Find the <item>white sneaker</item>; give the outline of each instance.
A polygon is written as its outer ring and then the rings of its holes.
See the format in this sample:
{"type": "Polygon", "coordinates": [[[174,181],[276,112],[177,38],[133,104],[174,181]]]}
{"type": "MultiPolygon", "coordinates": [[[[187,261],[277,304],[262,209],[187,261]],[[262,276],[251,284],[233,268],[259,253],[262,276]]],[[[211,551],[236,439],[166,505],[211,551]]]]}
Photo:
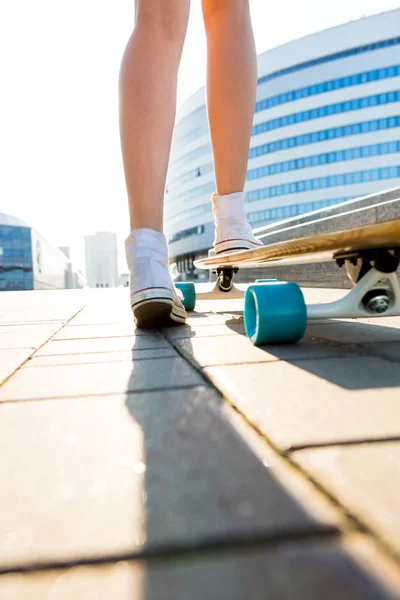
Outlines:
{"type": "Polygon", "coordinates": [[[134,320],[137,327],[152,327],[163,326],[174,323],[184,323],[186,319],[186,312],[180,299],[181,293],[174,286],[168,267],[168,249],[165,235],[152,229],[143,228],[132,231],[125,242],[126,257],[130,273],[130,292],[131,304],[134,316],[134,320]]]}
{"type": "Polygon", "coordinates": [[[251,227],[247,220],[244,207],[245,203],[245,192],[238,192],[227,195],[219,196],[215,194],[212,197],[213,210],[215,221],[215,235],[214,248],[216,254],[252,249],[263,246],[262,242],[254,237],[251,227]]]}

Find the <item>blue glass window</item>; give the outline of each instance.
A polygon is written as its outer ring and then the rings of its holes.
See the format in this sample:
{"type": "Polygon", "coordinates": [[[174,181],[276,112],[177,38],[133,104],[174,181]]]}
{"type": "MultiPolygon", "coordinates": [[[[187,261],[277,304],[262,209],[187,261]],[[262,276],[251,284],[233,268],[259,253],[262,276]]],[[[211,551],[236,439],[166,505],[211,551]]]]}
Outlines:
{"type": "Polygon", "coordinates": [[[339,114],[370,107],[378,104],[387,104],[396,102],[400,100],[400,93],[397,91],[393,91],[382,94],[362,98],[352,99],[354,100],[323,106],[318,108],[287,115],[268,121],[254,125],[252,129],[252,135],[254,136],[270,130],[285,127],[301,120],[302,121],[312,120],[334,114],[339,114]]]}
{"type": "MultiPolygon", "coordinates": [[[[341,173],[327,177],[322,177],[265,188],[261,192],[268,191],[270,196],[275,196],[284,195],[288,193],[292,194],[302,191],[307,191],[335,186],[346,185],[357,183],[365,181],[394,178],[400,177],[400,166],[389,167],[362,171],[346,173],[341,173]]],[[[257,190],[248,192],[247,196],[249,203],[258,199],[260,190],[257,190]]]]}
{"type": "Polygon", "coordinates": [[[389,67],[356,74],[355,75],[328,81],[295,90],[275,96],[263,99],[256,103],[255,112],[263,110],[298,99],[334,90],[361,84],[377,80],[395,77],[400,74],[400,65],[394,65],[389,67]]]}
{"type": "Polygon", "coordinates": [[[33,289],[33,270],[31,244],[31,232],[29,228],[7,225],[0,225],[0,290],[29,290],[33,289]]]}
{"type": "Polygon", "coordinates": [[[377,120],[363,122],[350,125],[348,129],[342,127],[338,127],[309,134],[304,134],[291,138],[287,138],[274,142],[251,148],[249,154],[249,158],[271,153],[289,147],[305,145],[326,139],[330,139],[363,133],[367,133],[376,130],[382,130],[388,128],[400,126],[400,117],[396,116],[377,120]]]}
{"type": "Polygon", "coordinates": [[[386,47],[400,44],[400,38],[396,37],[371,44],[364,45],[321,57],[297,64],[269,74],[259,78],[258,83],[260,84],[280,76],[293,72],[312,67],[316,65],[334,61],[350,56],[375,50],[386,47]]]}

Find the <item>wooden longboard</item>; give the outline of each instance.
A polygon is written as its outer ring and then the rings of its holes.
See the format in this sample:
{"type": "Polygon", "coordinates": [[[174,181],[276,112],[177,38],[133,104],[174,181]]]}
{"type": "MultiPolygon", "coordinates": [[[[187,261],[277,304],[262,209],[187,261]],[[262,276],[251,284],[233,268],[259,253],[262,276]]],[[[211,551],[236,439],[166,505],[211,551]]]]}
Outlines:
{"type": "Polygon", "coordinates": [[[336,256],[346,253],[357,252],[373,249],[389,249],[400,248],[400,219],[364,226],[352,229],[314,235],[286,241],[269,244],[255,249],[223,254],[195,261],[195,266],[200,269],[213,269],[224,266],[229,267],[250,268],[262,266],[271,266],[318,262],[324,262],[335,260],[336,256]]]}

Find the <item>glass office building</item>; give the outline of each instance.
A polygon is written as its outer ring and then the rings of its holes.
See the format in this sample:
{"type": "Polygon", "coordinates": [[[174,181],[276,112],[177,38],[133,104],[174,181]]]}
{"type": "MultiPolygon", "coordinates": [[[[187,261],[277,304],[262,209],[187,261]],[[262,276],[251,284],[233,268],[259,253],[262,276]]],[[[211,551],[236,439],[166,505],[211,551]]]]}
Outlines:
{"type": "Polygon", "coordinates": [[[31,230],[23,221],[8,215],[0,214],[0,290],[28,290],[33,289],[33,273],[31,239],[31,230]]]}
{"type": "Polygon", "coordinates": [[[48,243],[36,230],[30,227],[22,220],[12,216],[0,213],[0,291],[44,289],[68,289],[82,286],[82,276],[78,271],[74,272],[70,260],[57,248],[48,243]]]}
{"type": "MultiPolygon", "coordinates": [[[[258,56],[258,86],[246,184],[247,198],[247,216],[254,228],[349,200],[356,197],[399,186],[400,179],[400,10],[394,10],[317,33],[266,52],[258,56]]],[[[165,200],[166,233],[169,239],[171,257],[181,272],[190,268],[193,257],[204,256],[212,245],[214,234],[210,197],[215,190],[211,149],[203,88],[185,102],[178,113],[174,134],[165,200]]]]}

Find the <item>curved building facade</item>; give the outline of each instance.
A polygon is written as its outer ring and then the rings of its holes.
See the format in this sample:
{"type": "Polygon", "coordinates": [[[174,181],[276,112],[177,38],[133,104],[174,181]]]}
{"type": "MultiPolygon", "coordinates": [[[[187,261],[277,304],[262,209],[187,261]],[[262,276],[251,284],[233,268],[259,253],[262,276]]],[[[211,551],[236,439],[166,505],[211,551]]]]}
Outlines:
{"type": "MultiPolygon", "coordinates": [[[[399,185],[400,179],[400,10],[394,10],[317,33],[266,52],[258,56],[258,86],[246,184],[248,219],[254,228],[399,185]]],[[[169,241],[171,258],[177,263],[179,271],[191,271],[193,258],[206,255],[213,242],[213,219],[210,197],[215,190],[211,147],[206,114],[205,92],[203,88],[186,101],[178,113],[174,133],[165,200],[165,229],[169,241]]]]}

